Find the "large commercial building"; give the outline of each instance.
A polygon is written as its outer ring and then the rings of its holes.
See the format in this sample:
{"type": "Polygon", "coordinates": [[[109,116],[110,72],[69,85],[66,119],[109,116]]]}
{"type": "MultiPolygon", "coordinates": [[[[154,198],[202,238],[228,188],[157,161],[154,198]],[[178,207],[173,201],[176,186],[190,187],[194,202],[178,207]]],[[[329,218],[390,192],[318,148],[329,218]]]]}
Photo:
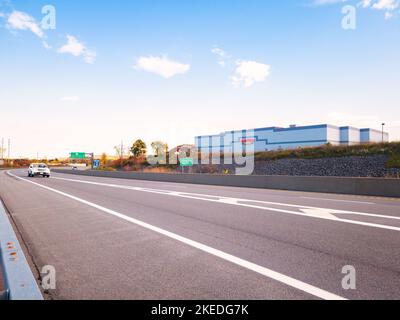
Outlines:
{"type": "Polygon", "coordinates": [[[320,146],[329,143],[333,145],[351,145],[376,142],[389,141],[389,137],[388,133],[376,130],[370,128],[360,129],[348,126],[340,127],[327,124],[322,125],[300,126],[293,125],[287,128],[271,127],[246,130],[224,132],[217,135],[201,136],[195,137],[195,144],[198,150],[202,152],[236,152],[243,149],[243,145],[250,145],[257,152],[285,149],[293,149],[301,147],[307,147],[320,146]]]}

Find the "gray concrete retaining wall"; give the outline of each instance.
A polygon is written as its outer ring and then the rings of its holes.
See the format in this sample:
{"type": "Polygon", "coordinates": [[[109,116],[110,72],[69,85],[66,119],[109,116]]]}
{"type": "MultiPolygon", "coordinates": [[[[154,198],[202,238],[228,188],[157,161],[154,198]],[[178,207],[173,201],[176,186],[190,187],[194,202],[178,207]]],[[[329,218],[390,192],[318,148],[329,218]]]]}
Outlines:
{"type": "Polygon", "coordinates": [[[400,197],[400,179],[368,178],[327,177],[310,177],[288,176],[244,176],[222,175],[192,174],[172,174],[150,173],[128,172],[87,171],[79,171],[54,169],[51,171],[55,172],[87,176],[91,176],[130,179],[166,182],[211,185],[224,186],[258,188],[298,191],[315,192],[344,194],[391,197],[400,197]]]}

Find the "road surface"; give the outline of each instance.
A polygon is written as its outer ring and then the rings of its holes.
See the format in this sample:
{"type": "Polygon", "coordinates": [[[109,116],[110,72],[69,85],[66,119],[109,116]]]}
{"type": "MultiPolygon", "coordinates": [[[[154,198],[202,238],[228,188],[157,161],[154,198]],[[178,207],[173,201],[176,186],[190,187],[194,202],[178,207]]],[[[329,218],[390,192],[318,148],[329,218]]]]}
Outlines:
{"type": "Polygon", "coordinates": [[[47,265],[55,266],[57,285],[45,298],[55,299],[400,299],[400,200],[284,191],[155,182],[53,174],[51,178],[28,178],[26,170],[14,170],[0,173],[0,195],[9,210],[33,262],[32,267],[36,271],[47,265]],[[353,273],[342,273],[344,267],[355,272],[355,278],[345,277],[353,273]],[[347,284],[356,284],[356,289],[348,289],[347,284]]]}

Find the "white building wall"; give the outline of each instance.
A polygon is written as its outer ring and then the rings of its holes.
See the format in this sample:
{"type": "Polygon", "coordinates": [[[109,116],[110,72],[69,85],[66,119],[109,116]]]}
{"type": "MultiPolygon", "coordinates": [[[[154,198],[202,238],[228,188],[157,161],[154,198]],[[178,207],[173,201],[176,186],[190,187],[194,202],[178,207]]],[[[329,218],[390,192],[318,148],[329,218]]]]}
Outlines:
{"type": "Polygon", "coordinates": [[[351,128],[350,126],[349,133],[349,145],[353,145],[360,144],[360,130],[356,128],[351,128]]]}
{"type": "MultiPolygon", "coordinates": [[[[245,131],[241,131],[226,132],[219,135],[196,137],[196,146],[204,152],[237,152],[243,148],[242,138],[254,139],[254,151],[258,152],[265,151],[283,149],[295,149],[301,147],[307,147],[320,146],[329,142],[333,145],[346,144],[356,144],[370,142],[382,142],[382,133],[374,129],[361,130],[351,127],[340,127],[329,125],[318,125],[314,126],[297,127],[283,128],[264,128],[245,131]]],[[[385,132],[385,141],[389,141],[389,136],[385,132]]]]}
{"type": "MultiPolygon", "coordinates": [[[[341,144],[344,145],[352,145],[359,144],[361,141],[361,134],[360,129],[355,128],[351,127],[341,127],[340,130],[341,144]]],[[[362,137],[368,141],[369,137],[362,137]]]]}
{"type": "MultiPolygon", "coordinates": [[[[377,130],[370,129],[369,138],[369,142],[373,142],[377,143],[382,142],[382,132],[377,130]]],[[[384,142],[388,142],[389,140],[389,135],[386,133],[384,133],[383,140],[384,142]]]]}
{"type": "Polygon", "coordinates": [[[327,142],[331,143],[332,145],[336,145],[340,144],[341,138],[341,134],[340,129],[341,128],[328,125],[327,128],[327,142]]]}

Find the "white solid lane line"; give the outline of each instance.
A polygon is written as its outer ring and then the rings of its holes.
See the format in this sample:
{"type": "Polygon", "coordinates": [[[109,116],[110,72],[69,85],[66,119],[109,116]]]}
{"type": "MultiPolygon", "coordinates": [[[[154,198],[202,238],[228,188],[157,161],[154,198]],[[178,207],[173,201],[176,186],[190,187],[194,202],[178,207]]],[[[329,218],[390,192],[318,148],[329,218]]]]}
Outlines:
{"type": "Polygon", "coordinates": [[[165,187],[174,188],[186,189],[188,188],[187,186],[175,185],[169,185],[165,184],[161,186],[165,187]]]}
{"type": "Polygon", "coordinates": [[[308,206],[274,202],[247,199],[235,198],[203,194],[175,191],[137,187],[122,185],[111,184],[82,180],[53,177],[53,179],[85,184],[102,186],[143,192],[154,193],[169,196],[213,202],[222,204],[233,205],[268,211],[283,213],[310,218],[314,218],[328,220],[332,221],[383,229],[395,231],[400,231],[400,227],[359,221],[358,220],[344,219],[335,216],[335,214],[349,214],[359,216],[382,218],[390,220],[400,220],[400,217],[375,214],[358,212],[332,209],[308,206]],[[267,204],[277,206],[296,208],[301,211],[293,211],[265,206],[267,204]],[[262,204],[264,206],[251,204],[250,203],[262,204]]]}
{"type": "Polygon", "coordinates": [[[341,202],[345,202],[361,204],[375,205],[376,203],[369,202],[357,201],[350,200],[332,199],[325,198],[309,197],[305,197],[303,196],[299,198],[307,199],[318,200],[328,201],[341,202]]]}
{"type": "Polygon", "coordinates": [[[284,284],[319,298],[327,300],[348,300],[345,298],[301,281],[272,270],[240,258],[219,250],[176,234],[155,226],[133,218],[120,213],[69,194],[43,185],[17,176],[9,172],[8,173],[9,175],[26,182],[55,193],[79,202],[126,221],[140,226],[168,237],[212,255],[230,262],[234,264],[247,269],[284,284]]]}

